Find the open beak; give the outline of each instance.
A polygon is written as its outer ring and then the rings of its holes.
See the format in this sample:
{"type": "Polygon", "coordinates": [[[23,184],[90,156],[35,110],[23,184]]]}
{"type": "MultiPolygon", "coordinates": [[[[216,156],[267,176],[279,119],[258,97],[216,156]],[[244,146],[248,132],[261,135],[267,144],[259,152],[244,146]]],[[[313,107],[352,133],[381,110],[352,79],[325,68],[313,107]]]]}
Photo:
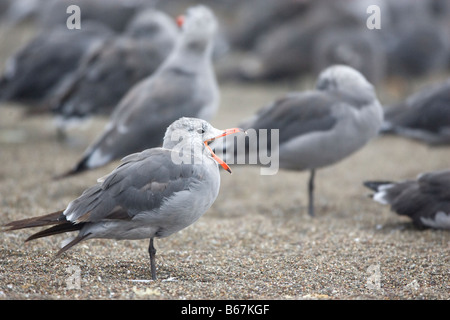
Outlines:
{"type": "Polygon", "coordinates": [[[227,129],[221,134],[213,138],[204,141],[206,148],[210,151],[213,158],[216,161],[227,171],[231,174],[232,173],[230,167],[221,159],[217,156],[209,146],[208,143],[218,138],[224,137],[228,135],[240,132],[246,132],[242,129],[238,128],[234,128],[230,129],[227,129]]]}

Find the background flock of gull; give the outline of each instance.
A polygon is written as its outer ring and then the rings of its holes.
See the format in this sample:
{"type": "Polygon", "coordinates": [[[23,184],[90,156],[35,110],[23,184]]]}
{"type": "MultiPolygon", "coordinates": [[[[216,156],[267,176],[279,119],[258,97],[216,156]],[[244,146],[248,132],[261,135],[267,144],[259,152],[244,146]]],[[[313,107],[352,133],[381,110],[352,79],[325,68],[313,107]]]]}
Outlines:
{"type": "MultiPolygon", "coordinates": [[[[279,129],[279,166],[281,170],[309,171],[308,192],[308,213],[314,217],[314,182],[316,170],[333,164],[351,155],[380,134],[396,134],[432,145],[450,145],[450,80],[435,84],[389,105],[379,101],[375,90],[378,84],[389,79],[393,86],[408,87],[408,79],[448,70],[450,66],[450,6],[445,0],[409,1],[254,1],[217,1],[209,7],[190,1],[167,2],[145,1],[126,1],[78,0],[81,11],[81,30],[68,30],[65,9],[70,1],[30,1],[2,1],[2,22],[7,30],[27,19],[36,24],[36,35],[7,60],[0,81],[0,99],[5,103],[15,103],[24,108],[29,116],[53,113],[55,120],[55,131],[64,141],[70,133],[70,128],[92,117],[109,117],[109,123],[68,171],[55,175],[61,179],[123,159],[118,167],[62,210],[48,215],[12,222],[6,226],[8,230],[41,226],[52,226],[32,236],[28,240],[59,233],[79,230],[79,234],[65,243],[61,253],[83,240],[91,238],[137,239],[150,238],[149,252],[152,263],[152,278],[156,279],[153,238],[167,236],[192,224],[209,209],[219,192],[220,179],[218,162],[224,167],[239,155],[236,147],[220,144],[223,161],[215,155],[220,145],[210,141],[231,134],[245,144],[245,135],[238,130],[220,131],[206,122],[213,120],[219,107],[221,82],[288,81],[304,75],[314,75],[317,79],[314,87],[304,91],[293,91],[269,101],[253,117],[229,125],[243,130],[279,129]],[[172,146],[169,135],[177,128],[185,131],[187,136],[202,147],[202,165],[175,166],[170,160],[172,146]],[[381,9],[381,30],[369,30],[366,25],[368,4],[377,4],[381,9]],[[176,21],[168,12],[180,12],[188,6],[183,19],[176,21]]],[[[417,228],[450,228],[450,171],[422,173],[418,178],[402,182],[378,181],[363,182],[374,192],[373,199],[390,206],[397,214],[409,216],[417,228]]]]}

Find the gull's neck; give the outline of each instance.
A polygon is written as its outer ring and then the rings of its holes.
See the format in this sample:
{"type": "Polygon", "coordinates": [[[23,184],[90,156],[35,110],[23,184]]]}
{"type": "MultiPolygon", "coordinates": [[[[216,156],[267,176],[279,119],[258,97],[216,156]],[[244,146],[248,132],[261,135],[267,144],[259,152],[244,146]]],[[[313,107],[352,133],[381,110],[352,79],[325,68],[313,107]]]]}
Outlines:
{"type": "Polygon", "coordinates": [[[188,37],[181,35],[182,38],[178,41],[174,49],[170,55],[167,59],[165,63],[166,66],[177,67],[181,68],[187,71],[196,71],[201,65],[210,66],[213,46],[211,41],[204,39],[188,37]]]}

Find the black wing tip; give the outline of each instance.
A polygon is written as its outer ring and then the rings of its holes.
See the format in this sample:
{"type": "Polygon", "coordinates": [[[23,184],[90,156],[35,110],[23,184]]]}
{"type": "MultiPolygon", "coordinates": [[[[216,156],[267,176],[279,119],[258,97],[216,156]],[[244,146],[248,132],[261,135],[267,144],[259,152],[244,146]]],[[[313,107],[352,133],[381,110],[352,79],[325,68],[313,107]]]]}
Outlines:
{"type": "Polygon", "coordinates": [[[79,174],[88,170],[91,169],[87,164],[88,158],[87,156],[80,161],[78,163],[76,166],[64,173],[57,175],[53,176],[53,180],[59,180],[79,174]]]}
{"type": "Polygon", "coordinates": [[[60,211],[53,212],[45,215],[29,218],[13,221],[6,224],[2,225],[3,231],[11,231],[28,228],[38,227],[59,224],[64,223],[66,219],[60,219],[63,214],[64,210],[58,210],[60,211]]]}
{"type": "Polygon", "coordinates": [[[84,223],[79,224],[75,224],[67,221],[61,224],[57,224],[49,228],[43,230],[39,232],[35,233],[28,237],[25,241],[26,242],[40,238],[58,234],[80,230],[84,224],[84,223]]]}
{"type": "Polygon", "coordinates": [[[88,233],[82,236],[77,236],[72,240],[61,248],[56,254],[53,260],[58,258],[65,252],[71,248],[75,245],[84,240],[92,234],[90,233],[88,233]]]}
{"type": "Polygon", "coordinates": [[[392,182],[390,181],[364,181],[363,184],[366,187],[376,192],[378,192],[379,187],[383,185],[392,184],[392,182]]]}
{"type": "Polygon", "coordinates": [[[72,169],[64,173],[55,175],[51,178],[54,180],[59,180],[78,174],[76,173],[81,173],[81,171],[78,171],[74,169],[72,169]]]}

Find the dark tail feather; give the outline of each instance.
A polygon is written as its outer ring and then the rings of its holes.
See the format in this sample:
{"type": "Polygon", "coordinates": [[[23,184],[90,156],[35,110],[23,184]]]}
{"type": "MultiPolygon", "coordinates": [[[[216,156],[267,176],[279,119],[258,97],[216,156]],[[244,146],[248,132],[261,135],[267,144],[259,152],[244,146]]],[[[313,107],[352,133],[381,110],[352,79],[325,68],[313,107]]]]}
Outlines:
{"type": "Polygon", "coordinates": [[[78,174],[79,174],[90,169],[91,168],[87,166],[88,158],[89,160],[89,156],[90,155],[86,156],[81,160],[77,163],[77,165],[68,171],[62,174],[54,176],[53,179],[56,180],[62,179],[68,177],[78,174]]]}
{"type": "Polygon", "coordinates": [[[388,184],[392,184],[392,182],[390,181],[366,181],[362,183],[365,184],[363,185],[370,189],[377,192],[380,186],[388,184]]]}
{"type": "MultiPolygon", "coordinates": [[[[52,235],[75,231],[79,230],[83,227],[85,223],[80,223],[76,224],[65,220],[65,217],[61,215],[63,210],[57,212],[51,213],[43,216],[20,220],[11,222],[3,226],[7,228],[5,231],[9,231],[26,228],[45,226],[54,225],[51,227],[36,233],[27,238],[25,242],[52,235]]],[[[89,233],[82,236],[78,236],[68,243],[61,249],[56,253],[55,259],[59,257],[62,253],[69,249],[90,235],[92,235],[89,233]]]]}
{"type": "Polygon", "coordinates": [[[61,216],[64,210],[59,211],[55,212],[45,215],[26,219],[14,221],[3,226],[7,228],[6,231],[18,230],[19,229],[36,227],[52,225],[56,225],[66,223],[65,219],[61,216]]]}
{"type": "Polygon", "coordinates": [[[1,102],[6,101],[9,99],[8,88],[8,81],[4,76],[0,76],[0,100],[1,102]]]}
{"type": "Polygon", "coordinates": [[[49,228],[36,233],[32,235],[25,240],[25,242],[33,240],[40,238],[49,236],[62,233],[80,230],[84,224],[84,223],[75,224],[70,222],[64,222],[63,224],[59,224],[49,228]]]}
{"type": "Polygon", "coordinates": [[[62,248],[59,250],[55,256],[55,260],[57,258],[63,253],[86,238],[92,234],[90,233],[88,233],[80,237],[78,236],[76,237],[62,248]]]}

